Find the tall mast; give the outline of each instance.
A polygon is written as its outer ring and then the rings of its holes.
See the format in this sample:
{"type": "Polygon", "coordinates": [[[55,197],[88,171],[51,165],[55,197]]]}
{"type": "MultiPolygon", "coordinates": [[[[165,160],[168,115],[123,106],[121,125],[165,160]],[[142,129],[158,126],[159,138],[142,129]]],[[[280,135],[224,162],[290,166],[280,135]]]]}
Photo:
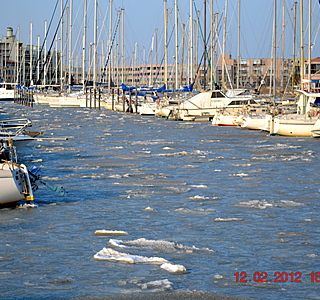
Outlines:
{"type": "Polygon", "coordinates": [[[204,82],[204,90],[206,90],[206,67],[207,49],[207,37],[206,28],[206,16],[207,14],[206,7],[207,9],[206,0],[204,0],[204,57],[203,72],[204,78],[203,76],[204,82]]]}
{"type": "Polygon", "coordinates": [[[60,53],[61,51],[60,58],[60,87],[62,90],[63,86],[63,80],[64,76],[63,67],[63,59],[64,57],[63,52],[63,48],[64,40],[63,42],[64,32],[63,28],[64,26],[64,19],[63,15],[64,5],[64,0],[60,0],[61,21],[60,28],[60,53]]]}
{"type": "Polygon", "coordinates": [[[112,0],[109,0],[109,11],[110,15],[109,22],[110,20],[109,27],[109,49],[110,54],[109,69],[108,83],[109,93],[111,93],[111,73],[112,55],[112,16],[113,18],[112,11],[112,0]]]}
{"type": "Polygon", "coordinates": [[[276,38],[277,24],[276,20],[277,6],[277,0],[274,0],[274,12],[273,29],[273,83],[274,93],[274,97],[276,97],[276,76],[277,72],[276,63],[276,38]]]}
{"type": "Polygon", "coordinates": [[[286,0],[282,0],[282,47],[281,64],[281,86],[283,89],[284,85],[284,61],[285,43],[285,4],[286,0]]]}
{"type": "Polygon", "coordinates": [[[93,46],[94,50],[93,57],[93,88],[96,89],[97,73],[97,0],[95,0],[94,3],[94,39],[93,46]]]}
{"type": "Polygon", "coordinates": [[[304,36],[303,11],[303,0],[300,0],[300,45],[301,49],[300,51],[301,55],[300,62],[300,68],[301,86],[302,84],[301,88],[304,89],[304,85],[303,83],[305,71],[304,73],[304,36]]]}
{"type": "Polygon", "coordinates": [[[40,77],[40,58],[41,60],[40,55],[40,37],[38,34],[37,43],[37,74],[36,81],[38,84],[40,77]]]}
{"type": "Polygon", "coordinates": [[[212,91],[214,89],[213,85],[214,75],[214,66],[213,62],[214,62],[213,56],[214,38],[214,22],[215,18],[214,11],[214,7],[213,0],[211,0],[210,3],[210,14],[211,18],[210,23],[211,41],[210,54],[211,63],[210,74],[210,87],[212,91]]]}
{"type": "Polygon", "coordinates": [[[175,88],[178,89],[179,85],[178,79],[179,81],[178,66],[178,56],[179,52],[178,37],[178,9],[177,0],[174,1],[175,21],[175,88]]]}
{"type": "Polygon", "coordinates": [[[72,34],[73,20],[72,16],[73,12],[73,0],[70,0],[70,9],[69,14],[70,12],[69,23],[69,73],[68,80],[69,88],[69,92],[71,91],[72,77],[72,41],[72,34]]]}
{"type": "Polygon", "coordinates": [[[87,36],[87,0],[84,0],[84,9],[83,24],[84,22],[83,28],[84,32],[83,33],[83,43],[82,60],[82,75],[83,85],[83,89],[85,89],[86,73],[86,56],[87,36]]]}
{"type": "Polygon", "coordinates": [[[33,85],[32,72],[33,74],[33,48],[32,43],[33,45],[33,37],[32,39],[33,32],[32,34],[33,25],[34,24],[30,23],[30,45],[29,49],[30,61],[30,85],[33,85]]]}
{"type": "Polygon", "coordinates": [[[122,7],[121,11],[122,15],[122,83],[124,83],[124,76],[125,60],[125,55],[124,38],[124,10],[122,7]]]}
{"type": "Polygon", "coordinates": [[[168,87],[168,80],[167,76],[168,72],[168,15],[167,4],[167,0],[164,0],[164,83],[166,86],[167,89],[168,87]]]}
{"type": "Polygon", "coordinates": [[[190,55],[189,59],[190,67],[189,74],[190,82],[188,83],[192,82],[193,78],[193,42],[194,44],[193,37],[193,0],[190,0],[190,11],[189,28],[189,39],[190,55]]]}
{"type": "Polygon", "coordinates": [[[227,25],[227,17],[228,4],[228,0],[225,0],[225,4],[224,19],[224,27],[223,40],[222,57],[222,86],[225,86],[225,56],[224,58],[226,47],[226,43],[227,25]]]}
{"type": "Polygon", "coordinates": [[[44,71],[43,84],[46,85],[47,72],[48,68],[47,63],[46,65],[47,55],[47,37],[46,39],[47,35],[47,21],[45,21],[44,24],[44,34],[45,38],[44,45],[44,71]]]}
{"type": "Polygon", "coordinates": [[[297,9],[297,2],[294,2],[294,19],[293,38],[293,48],[292,57],[293,55],[292,64],[292,89],[294,89],[295,82],[296,66],[295,62],[296,56],[296,29],[297,9]]]}
{"type": "Polygon", "coordinates": [[[308,37],[309,41],[308,54],[308,92],[311,92],[311,58],[312,52],[311,54],[312,49],[311,38],[312,19],[311,14],[311,0],[308,1],[309,6],[308,11],[309,9],[309,24],[308,37]]]}
{"type": "Polygon", "coordinates": [[[154,43],[154,37],[153,35],[151,44],[150,59],[150,77],[149,86],[152,86],[153,84],[153,59],[154,43]]]}
{"type": "MultiPolygon", "coordinates": [[[[15,81],[17,84],[20,83],[19,78],[19,61],[20,63],[19,56],[19,44],[20,36],[17,40],[16,38],[16,62],[15,66],[16,72],[15,70],[16,74],[16,79],[15,81]]],[[[19,25],[17,29],[18,35],[19,36],[20,34],[20,29],[19,25]]]]}
{"type": "Polygon", "coordinates": [[[240,85],[240,72],[241,54],[241,50],[240,46],[241,38],[240,40],[241,35],[241,31],[240,28],[241,24],[240,20],[241,14],[241,0],[238,0],[238,55],[237,72],[237,89],[239,89],[240,85]]]}
{"type": "Polygon", "coordinates": [[[55,42],[55,85],[57,85],[58,81],[58,36],[56,33],[55,38],[56,41],[55,42]]]}

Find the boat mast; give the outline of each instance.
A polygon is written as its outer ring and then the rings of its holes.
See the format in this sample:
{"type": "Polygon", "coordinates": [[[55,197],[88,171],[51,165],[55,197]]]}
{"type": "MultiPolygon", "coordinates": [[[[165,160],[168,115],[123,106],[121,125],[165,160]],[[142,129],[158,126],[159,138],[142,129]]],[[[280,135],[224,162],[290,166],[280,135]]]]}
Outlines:
{"type": "Polygon", "coordinates": [[[309,24],[308,37],[309,41],[308,54],[308,92],[311,92],[311,57],[312,53],[311,34],[312,23],[311,8],[311,0],[308,1],[309,7],[308,6],[309,14],[309,24]]]}
{"type": "Polygon", "coordinates": [[[283,90],[284,86],[284,61],[285,43],[285,4],[286,0],[283,0],[282,3],[282,47],[281,64],[281,87],[283,90]]]}
{"type": "Polygon", "coordinates": [[[241,58],[240,49],[240,22],[241,4],[241,0],[238,0],[238,56],[237,73],[237,89],[239,89],[240,85],[240,62],[241,58]]]}
{"type": "Polygon", "coordinates": [[[112,11],[112,0],[109,0],[109,10],[110,14],[109,31],[109,40],[110,58],[108,80],[108,84],[109,94],[111,94],[111,74],[112,56],[112,16],[113,18],[112,11]]]}
{"type": "Polygon", "coordinates": [[[190,10],[189,27],[189,43],[190,51],[189,64],[190,62],[189,71],[189,84],[192,82],[193,78],[193,0],[190,0],[190,10]]]}
{"type": "Polygon", "coordinates": [[[64,0],[61,0],[60,4],[62,5],[60,7],[61,13],[60,38],[60,52],[61,50],[60,59],[60,88],[62,91],[63,87],[64,74],[63,69],[63,57],[64,59],[63,50],[63,46],[64,40],[63,42],[64,32],[63,28],[64,26],[64,19],[63,15],[64,11],[64,0]]]}
{"type": "Polygon", "coordinates": [[[70,12],[69,23],[69,74],[68,78],[69,92],[71,92],[72,76],[72,49],[72,34],[73,20],[72,16],[73,12],[73,0],[70,0],[70,7],[69,14],[70,12]]]}
{"type": "Polygon", "coordinates": [[[167,4],[167,0],[164,0],[164,83],[167,89],[168,87],[168,80],[167,76],[168,72],[168,13],[167,4]]]}
{"type": "Polygon", "coordinates": [[[297,2],[294,2],[294,18],[293,37],[293,50],[292,55],[293,57],[292,62],[292,91],[294,88],[295,83],[296,67],[296,62],[295,64],[296,56],[296,29],[297,9],[297,2]]]}
{"type": "Polygon", "coordinates": [[[228,4],[228,0],[225,0],[225,4],[224,19],[224,26],[223,41],[222,58],[222,86],[226,87],[225,82],[225,57],[226,43],[227,25],[227,16],[228,4]]]}
{"type": "Polygon", "coordinates": [[[122,83],[124,83],[124,76],[125,60],[125,55],[124,38],[124,10],[122,7],[121,11],[122,15],[122,83]]]}
{"type": "Polygon", "coordinates": [[[45,21],[44,24],[44,34],[45,38],[44,45],[44,73],[43,84],[46,85],[47,69],[48,67],[46,62],[47,58],[47,37],[46,39],[47,35],[47,21],[45,21]]]}
{"type": "Polygon", "coordinates": [[[37,85],[40,79],[40,58],[41,60],[40,55],[40,35],[38,35],[37,42],[37,77],[36,79],[37,85]]]}
{"type": "Polygon", "coordinates": [[[97,0],[95,0],[94,3],[94,38],[93,47],[94,51],[93,56],[93,85],[94,91],[96,88],[97,70],[97,0]]]}
{"type": "Polygon", "coordinates": [[[175,89],[177,89],[179,88],[179,84],[178,80],[179,76],[178,71],[178,54],[179,50],[178,39],[178,9],[177,0],[174,1],[175,20],[175,89]]]}
{"type": "Polygon", "coordinates": [[[33,85],[33,80],[32,76],[33,70],[33,45],[32,47],[33,40],[32,36],[33,34],[32,29],[33,31],[33,25],[31,21],[30,26],[30,44],[29,48],[30,62],[30,86],[33,85]]]}
{"type": "Polygon", "coordinates": [[[214,61],[213,56],[214,50],[213,52],[214,42],[214,24],[215,16],[213,12],[214,11],[214,7],[213,0],[211,0],[210,3],[210,14],[211,18],[210,23],[210,28],[211,36],[210,41],[211,39],[210,45],[211,43],[210,52],[211,63],[210,74],[210,89],[212,90],[214,89],[213,85],[214,73],[214,61]]]}
{"type": "Polygon", "coordinates": [[[56,33],[55,37],[56,41],[55,42],[55,85],[57,85],[58,81],[58,36],[56,33]]]}
{"type": "Polygon", "coordinates": [[[17,84],[20,83],[19,80],[19,60],[20,62],[19,57],[19,44],[20,36],[19,38],[20,34],[20,27],[19,25],[17,29],[18,33],[18,39],[16,41],[16,63],[15,67],[16,71],[15,70],[16,74],[16,82],[17,84]]]}
{"type": "Polygon", "coordinates": [[[300,0],[300,45],[301,49],[300,51],[301,55],[300,62],[300,68],[301,86],[302,91],[304,88],[304,83],[303,85],[304,79],[304,73],[305,75],[304,68],[304,37],[303,18],[303,0],[300,0]]]}
{"type": "Polygon", "coordinates": [[[154,41],[154,37],[153,35],[151,44],[150,59],[150,71],[149,86],[151,87],[153,83],[153,79],[152,74],[153,76],[152,72],[153,74],[153,57],[154,41]]]}
{"type": "Polygon", "coordinates": [[[84,9],[83,24],[84,22],[83,28],[84,32],[83,33],[83,39],[82,64],[82,74],[83,86],[83,90],[85,90],[86,83],[85,85],[86,77],[86,55],[87,37],[87,0],[84,0],[84,9]]]}
{"type": "Polygon", "coordinates": [[[277,72],[276,63],[276,49],[277,51],[276,38],[277,24],[276,20],[277,4],[277,0],[274,0],[274,12],[273,29],[273,83],[274,95],[274,99],[276,99],[276,76],[277,72]]]}
{"type": "Polygon", "coordinates": [[[206,26],[207,20],[206,22],[207,9],[206,0],[204,0],[204,41],[203,39],[204,45],[204,56],[203,73],[203,79],[204,84],[203,86],[205,91],[206,89],[206,72],[207,66],[206,68],[207,48],[207,39],[206,26]]]}

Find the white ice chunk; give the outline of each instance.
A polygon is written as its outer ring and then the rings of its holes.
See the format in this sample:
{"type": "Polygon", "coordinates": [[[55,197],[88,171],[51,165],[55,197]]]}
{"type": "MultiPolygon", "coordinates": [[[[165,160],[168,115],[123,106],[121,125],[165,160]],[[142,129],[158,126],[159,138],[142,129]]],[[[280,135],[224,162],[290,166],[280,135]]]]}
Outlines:
{"type": "Polygon", "coordinates": [[[185,267],[182,265],[176,265],[169,263],[165,263],[161,265],[160,268],[165,270],[171,273],[177,274],[177,273],[181,274],[179,273],[185,273],[187,272],[185,267]]]}
{"type": "Polygon", "coordinates": [[[133,255],[116,251],[110,248],[103,248],[103,249],[94,255],[94,258],[98,260],[106,260],[119,262],[123,262],[132,264],[141,263],[158,264],[162,264],[168,262],[166,259],[158,257],[147,257],[135,255],[133,255]]]}

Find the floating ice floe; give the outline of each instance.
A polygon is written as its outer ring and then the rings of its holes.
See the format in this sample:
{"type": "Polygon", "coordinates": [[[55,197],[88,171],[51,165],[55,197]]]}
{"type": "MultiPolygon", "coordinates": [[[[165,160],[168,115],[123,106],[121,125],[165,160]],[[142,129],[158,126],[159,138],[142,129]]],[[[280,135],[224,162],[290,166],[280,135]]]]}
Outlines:
{"type": "Polygon", "coordinates": [[[143,210],[148,211],[156,212],[158,211],[154,209],[149,206],[147,207],[143,210]]]}
{"type": "Polygon", "coordinates": [[[170,290],[173,288],[173,283],[168,280],[169,279],[163,279],[165,280],[160,280],[152,281],[145,283],[137,283],[137,286],[144,290],[151,289],[156,289],[157,291],[170,290]]]}
{"type": "Polygon", "coordinates": [[[128,235],[128,233],[124,231],[110,230],[96,230],[94,234],[97,235],[106,235],[110,236],[119,235],[128,235]]]}
{"type": "Polygon", "coordinates": [[[176,265],[169,263],[165,263],[161,265],[160,268],[165,270],[171,273],[176,274],[180,274],[185,273],[187,272],[186,268],[182,265],[176,265]]]}
{"type": "Polygon", "coordinates": [[[194,251],[206,251],[213,252],[215,251],[208,249],[210,248],[198,248],[194,246],[192,246],[192,247],[163,240],[148,240],[144,238],[128,241],[126,241],[111,239],[108,242],[114,246],[121,247],[129,247],[146,248],[164,252],[169,252],[184,251],[188,253],[192,253],[194,251]]]}
{"type": "Polygon", "coordinates": [[[158,257],[148,257],[136,255],[133,255],[126,253],[119,252],[110,248],[103,248],[103,249],[94,255],[94,258],[98,260],[103,260],[121,262],[132,264],[140,263],[153,264],[162,264],[168,262],[166,259],[158,257]]]}

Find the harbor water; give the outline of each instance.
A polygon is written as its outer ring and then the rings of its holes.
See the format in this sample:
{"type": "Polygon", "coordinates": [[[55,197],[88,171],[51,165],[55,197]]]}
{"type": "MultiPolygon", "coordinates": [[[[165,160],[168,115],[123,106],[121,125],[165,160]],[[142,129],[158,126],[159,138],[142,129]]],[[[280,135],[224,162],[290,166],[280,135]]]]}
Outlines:
{"type": "Polygon", "coordinates": [[[30,168],[34,166],[40,167],[43,180],[55,186],[63,186],[69,193],[63,198],[42,184],[35,193],[35,206],[22,205],[16,209],[0,209],[0,299],[62,299],[135,295],[142,295],[149,299],[154,295],[163,295],[163,299],[178,291],[199,291],[258,299],[320,299],[320,254],[319,250],[320,216],[319,198],[320,192],[319,158],[320,144],[318,139],[272,136],[266,133],[235,128],[213,126],[207,122],[182,122],[110,111],[79,108],[51,108],[42,104],[31,108],[7,102],[1,106],[15,117],[26,116],[33,121],[32,131],[44,131],[44,138],[33,142],[19,152],[19,159],[30,168]]]}

